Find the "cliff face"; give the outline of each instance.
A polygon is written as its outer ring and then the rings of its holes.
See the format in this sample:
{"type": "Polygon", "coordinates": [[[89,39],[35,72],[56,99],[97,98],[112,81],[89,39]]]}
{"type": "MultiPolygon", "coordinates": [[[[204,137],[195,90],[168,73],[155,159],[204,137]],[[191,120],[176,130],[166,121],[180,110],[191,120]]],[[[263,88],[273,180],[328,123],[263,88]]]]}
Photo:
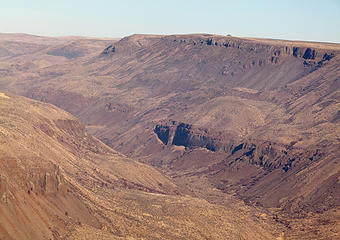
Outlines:
{"type": "Polygon", "coordinates": [[[189,148],[204,148],[213,152],[218,151],[222,148],[223,144],[222,143],[222,138],[219,132],[214,135],[214,134],[208,131],[208,129],[193,127],[192,125],[174,121],[169,121],[162,125],[155,125],[154,131],[157,135],[160,140],[166,145],[170,145],[183,146],[189,148]]]}
{"type": "Polygon", "coordinates": [[[176,47],[183,46],[187,47],[194,46],[204,48],[209,47],[213,48],[232,49],[236,49],[250,53],[261,53],[265,52],[269,57],[265,62],[278,64],[280,57],[288,56],[292,56],[306,60],[313,60],[317,61],[324,60],[328,61],[334,57],[334,51],[330,49],[329,50],[323,49],[317,46],[311,47],[301,46],[300,44],[294,45],[294,43],[289,41],[276,44],[264,43],[260,41],[255,42],[249,39],[244,39],[233,37],[227,37],[208,35],[188,35],[158,36],[136,35],[132,35],[121,40],[114,44],[107,47],[101,54],[104,55],[112,55],[117,53],[126,54],[128,50],[137,52],[142,49],[161,44],[167,45],[169,47],[176,47]]]}
{"type": "Polygon", "coordinates": [[[164,121],[155,126],[154,131],[159,139],[165,145],[172,146],[170,145],[183,146],[189,149],[204,148],[213,152],[222,153],[229,157],[225,160],[230,165],[237,164],[237,162],[246,162],[250,164],[257,165],[266,170],[271,171],[279,168],[287,172],[298,162],[304,161],[299,164],[306,164],[310,162],[319,160],[324,155],[321,149],[317,149],[310,151],[300,148],[294,147],[294,142],[288,145],[267,141],[262,141],[258,139],[242,139],[230,133],[218,132],[184,123],[173,121],[164,121]],[[303,156],[299,156],[299,154],[303,154],[303,156]]]}

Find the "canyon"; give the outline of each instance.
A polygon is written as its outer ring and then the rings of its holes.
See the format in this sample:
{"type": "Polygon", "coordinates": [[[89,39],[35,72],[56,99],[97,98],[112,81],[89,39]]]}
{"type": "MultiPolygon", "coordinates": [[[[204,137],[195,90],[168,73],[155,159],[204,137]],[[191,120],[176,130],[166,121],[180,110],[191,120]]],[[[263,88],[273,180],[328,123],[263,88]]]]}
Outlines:
{"type": "MultiPolygon", "coordinates": [[[[19,95],[54,105],[72,114],[82,122],[58,120],[39,125],[39,133],[58,140],[46,148],[65,147],[74,158],[58,164],[53,160],[41,160],[34,164],[43,165],[50,161],[52,166],[41,167],[40,177],[30,179],[39,196],[50,188],[52,192],[60,192],[60,198],[67,196],[67,190],[57,188],[67,178],[85,195],[97,195],[110,201],[126,201],[148,210],[147,201],[177,201],[189,208],[186,217],[196,226],[200,226],[194,209],[200,204],[220,219],[219,223],[228,224],[238,212],[247,212],[247,219],[254,222],[244,224],[261,228],[255,238],[256,231],[244,230],[251,235],[239,235],[241,239],[279,238],[290,239],[335,239],[339,236],[340,174],[339,162],[340,158],[340,44],[246,38],[201,34],[160,36],[156,35],[133,35],[121,39],[67,38],[54,38],[15,34],[0,34],[0,90],[4,92],[0,102],[10,101],[5,96],[32,104],[44,104],[15,96],[19,95]],[[100,174],[96,171],[111,171],[115,180],[110,180],[115,187],[112,196],[120,195],[110,200],[105,174],[100,174]],[[95,190],[89,187],[87,177],[99,180],[95,190]],[[89,176],[85,174],[73,175],[75,166],[79,171],[92,172],[89,176]],[[60,180],[48,187],[48,176],[60,180]],[[70,134],[67,138],[54,129],[70,134]],[[59,176],[62,171],[68,172],[66,177],[59,176]],[[218,211],[231,211],[224,214],[218,211]]],[[[224,239],[212,223],[201,238],[211,235],[210,239],[224,239]]],[[[99,229],[98,225],[89,222],[73,229],[83,230],[88,227],[99,229]]],[[[113,223],[95,218],[105,228],[114,227],[113,223]]],[[[163,235],[159,239],[177,239],[185,230],[178,235],[163,235]]],[[[71,193],[70,202],[80,201],[80,195],[71,193]]],[[[123,230],[138,239],[137,230],[123,230]]],[[[122,219],[122,229],[126,221],[121,212],[114,216],[122,219]]],[[[21,185],[22,194],[33,191],[21,185]]],[[[105,206],[91,199],[93,206],[105,206]]],[[[6,188],[1,179],[0,186],[2,192],[6,188]]],[[[75,119],[61,110],[56,110],[70,118],[75,119]]],[[[13,120],[5,119],[0,126],[13,120]]],[[[157,223],[150,220],[149,228],[157,223]]],[[[83,206],[89,203],[81,199],[83,206]]],[[[83,216],[89,213],[79,210],[83,216]]],[[[197,240],[201,237],[189,235],[197,240]]],[[[8,171],[0,174],[8,176],[8,171]]],[[[165,213],[160,218],[164,221],[165,213]]]]}

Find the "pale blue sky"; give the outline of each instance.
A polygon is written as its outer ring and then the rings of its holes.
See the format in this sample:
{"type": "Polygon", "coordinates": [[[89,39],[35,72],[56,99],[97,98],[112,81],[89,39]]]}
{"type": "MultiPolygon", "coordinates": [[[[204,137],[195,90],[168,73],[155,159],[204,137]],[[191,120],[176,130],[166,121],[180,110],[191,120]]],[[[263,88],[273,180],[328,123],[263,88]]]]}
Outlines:
{"type": "Polygon", "coordinates": [[[103,37],[121,37],[137,33],[161,34],[208,33],[227,35],[285,39],[319,41],[340,42],[340,0],[256,0],[224,0],[138,0],[35,0],[0,0],[0,32],[17,32],[51,36],[72,35],[77,35],[103,37]]]}

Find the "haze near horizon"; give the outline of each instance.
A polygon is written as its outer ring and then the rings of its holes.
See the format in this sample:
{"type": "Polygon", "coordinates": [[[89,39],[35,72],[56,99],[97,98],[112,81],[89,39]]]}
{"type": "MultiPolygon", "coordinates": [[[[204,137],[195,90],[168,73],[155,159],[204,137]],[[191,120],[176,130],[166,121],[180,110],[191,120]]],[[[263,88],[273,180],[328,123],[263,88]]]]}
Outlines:
{"type": "Polygon", "coordinates": [[[332,42],[340,43],[340,31],[336,30],[340,24],[340,2],[335,0],[317,1],[268,1],[264,0],[258,1],[191,1],[165,1],[157,2],[148,0],[144,1],[129,0],[125,1],[114,1],[102,0],[94,2],[88,0],[82,1],[76,0],[68,1],[64,0],[50,2],[39,0],[30,1],[16,0],[6,0],[2,2],[0,21],[7,24],[0,25],[0,32],[11,33],[26,33],[35,35],[52,36],[78,35],[96,37],[122,37],[136,33],[153,34],[173,34],[206,33],[225,35],[230,34],[234,36],[245,37],[271,38],[293,40],[332,42]]]}

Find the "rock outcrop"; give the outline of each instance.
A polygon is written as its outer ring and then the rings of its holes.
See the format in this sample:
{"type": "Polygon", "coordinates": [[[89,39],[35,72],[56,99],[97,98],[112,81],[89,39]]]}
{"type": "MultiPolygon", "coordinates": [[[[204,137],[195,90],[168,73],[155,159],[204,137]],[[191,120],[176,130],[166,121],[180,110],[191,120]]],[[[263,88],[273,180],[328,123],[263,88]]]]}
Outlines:
{"type": "MultiPolygon", "coordinates": [[[[228,148],[226,145],[227,143],[222,141],[224,140],[228,134],[220,132],[214,132],[207,130],[209,129],[194,127],[193,125],[180,122],[173,121],[165,121],[155,126],[154,131],[157,135],[160,140],[166,145],[172,145],[183,146],[189,148],[204,148],[213,152],[228,148]]],[[[231,136],[229,140],[230,142],[231,136]]]]}

